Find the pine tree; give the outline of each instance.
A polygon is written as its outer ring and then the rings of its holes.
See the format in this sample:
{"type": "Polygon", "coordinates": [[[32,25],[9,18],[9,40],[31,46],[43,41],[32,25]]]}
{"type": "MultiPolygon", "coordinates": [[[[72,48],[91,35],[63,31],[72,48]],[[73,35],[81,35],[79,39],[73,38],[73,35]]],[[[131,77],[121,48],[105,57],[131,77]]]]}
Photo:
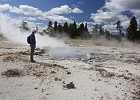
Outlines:
{"type": "Polygon", "coordinates": [[[63,30],[66,34],[68,31],[68,24],[69,23],[65,22],[63,28],[63,30]]]}
{"type": "Polygon", "coordinates": [[[106,39],[110,40],[110,36],[111,36],[108,30],[106,28],[105,33],[105,35],[106,39]]]}
{"type": "Polygon", "coordinates": [[[57,32],[57,22],[55,20],[54,27],[54,32],[57,32]]]}
{"type": "Polygon", "coordinates": [[[59,33],[62,33],[62,26],[59,22],[58,27],[58,29],[57,29],[59,33]]]}
{"type": "Polygon", "coordinates": [[[49,21],[47,30],[50,34],[53,30],[52,23],[53,22],[49,21]]]}
{"type": "Polygon", "coordinates": [[[82,38],[84,38],[84,32],[85,28],[83,23],[81,23],[78,29],[78,36],[82,38]]]}
{"type": "Polygon", "coordinates": [[[85,32],[88,32],[87,23],[86,23],[84,28],[85,32]]]}
{"type": "Polygon", "coordinates": [[[95,38],[98,34],[98,24],[96,24],[94,29],[93,31],[95,38]]]}
{"type": "Polygon", "coordinates": [[[117,23],[116,21],[117,27],[116,27],[118,31],[119,29],[119,36],[122,37],[123,35],[122,30],[123,26],[122,28],[121,23],[118,19],[117,23]]]}
{"type": "Polygon", "coordinates": [[[135,41],[139,39],[139,35],[137,31],[137,21],[135,16],[133,16],[130,22],[130,24],[128,28],[127,27],[127,32],[126,37],[127,35],[128,40],[133,41],[135,41]]]}
{"type": "Polygon", "coordinates": [[[99,30],[99,34],[100,36],[105,34],[104,29],[104,27],[103,29],[101,25],[100,24],[99,30]]]}
{"type": "Polygon", "coordinates": [[[76,38],[78,36],[77,31],[77,25],[75,21],[72,23],[70,23],[68,31],[68,33],[71,39],[72,38],[76,38]]]}
{"type": "Polygon", "coordinates": [[[86,39],[91,37],[91,36],[88,30],[87,24],[86,22],[84,29],[85,37],[86,39]]]}

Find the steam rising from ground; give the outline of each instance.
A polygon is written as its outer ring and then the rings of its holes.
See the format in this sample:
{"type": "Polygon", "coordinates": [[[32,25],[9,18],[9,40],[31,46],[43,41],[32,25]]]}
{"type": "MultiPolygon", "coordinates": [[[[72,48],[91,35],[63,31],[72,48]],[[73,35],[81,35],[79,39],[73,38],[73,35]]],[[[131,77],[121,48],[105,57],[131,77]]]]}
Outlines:
{"type": "MultiPolygon", "coordinates": [[[[0,13],[1,18],[0,21],[0,32],[8,39],[16,43],[19,43],[27,45],[27,36],[31,34],[31,32],[21,32],[20,28],[19,28],[21,24],[22,20],[14,19],[11,18],[7,15],[3,15],[5,14],[0,13]]],[[[59,46],[57,47],[65,46],[65,43],[63,41],[57,40],[46,35],[44,36],[39,35],[41,34],[36,33],[37,46],[59,46]]]]}
{"type": "MultiPolygon", "coordinates": [[[[28,36],[32,33],[30,32],[21,32],[20,28],[19,28],[21,24],[22,20],[20,19],[13,19],[7,15],[2,13],[0,13],[0,33],[1,33],[9,40],[16,43],[27,45],[30,45],[27,42],[27,36],[28,36]]],[[[57,54],[57,56],[63,56],[67,54],[69,55],[73,55],[74,53],[74,52],[73,48],[67,45],[61,40],[56,39],[48,36],[49,35],[43,35],[43,36],[38,33],[35,34],[37,43],[37,47],[51,47],[47,53],[51,53],[49,54],[54,55],[53,53],[57,54]],[[58,47],[61,47],[62,49],[57,50],[58,47]],[[63,49],[64,48],[66,49],[63,49]]]]}
{"type": "MultiPolygon", "coordinates": [[[[30,45],[27,42],[27,36],[31,34],[31,32],[21,32],[20,28],[19,28],[21,25],[22,19],[14,19],[5,14],[1,13],[0,14],[0,33],[2,33],[5,37],[11,41],[15,42],[16,43],[27,45],[30,45]]],[[[37,48],[38,47],[50,47],[47,52],[49,54],[56,57],[75,57],[80,56],[73,48],[65,44],[62,40],[53,38],[48,36],[49,35],[43,35],[43,36],[38,33],[36,33],[37,48]]],[[[137,43],[137,45],[129,42],[125,40],[120,41],[122,42],[114,41],[115,40],[108,41],[104,38],[101,39],[89,40],[83,40],[81,41],[80,39],[80,43],[82,43],[85,45],[91,44],[93,46],[102,46],[117,47],[123,47],[134,48],[135,46],[135,49],[140,47],[139,46],[137,43]]],[[[77,41],[79,43],[79,40],[73,40],[76,42],[77,41]]],[[[34,25],[33,27],[35,27],[34,25]]]]}

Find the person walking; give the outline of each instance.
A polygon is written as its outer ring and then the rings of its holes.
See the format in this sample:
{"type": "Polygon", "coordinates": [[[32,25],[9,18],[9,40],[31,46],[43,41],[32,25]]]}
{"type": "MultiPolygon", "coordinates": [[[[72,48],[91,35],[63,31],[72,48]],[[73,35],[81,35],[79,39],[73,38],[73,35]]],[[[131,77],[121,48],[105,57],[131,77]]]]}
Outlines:
{"type": "Polygon", "coordinates": [[[30,62],[34,62],[32,63],[37,62],[33,59],[33,55],[36,47],[36,40],[35,35],[36,31],[35,28],[32,32],[32,34],[30,36],[30,43],[31,51],[30,58],[30,62]]]}

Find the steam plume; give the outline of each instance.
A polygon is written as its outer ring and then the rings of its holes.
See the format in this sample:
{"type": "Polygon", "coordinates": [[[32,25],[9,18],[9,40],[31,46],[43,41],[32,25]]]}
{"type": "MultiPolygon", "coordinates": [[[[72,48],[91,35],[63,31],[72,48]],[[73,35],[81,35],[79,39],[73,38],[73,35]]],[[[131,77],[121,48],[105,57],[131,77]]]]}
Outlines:
{"type": "MultiPolygon", "coordinates": [[[[30,45],[27,42],[27,36],[31,34],[31,32],[21,32],[19,26],[21,25],[21,21],[23,20],[19,19],[14,19],[5,14],[1,13],[0,14],[0,31],[7,39],[16,43],[27,45],[30,45]]],[[[52,38],[47,35],[43,35],[43,36],[37,33],[35,34],[37,43],[37,47],[51,47],[51,51],[50,49],[48,53],[51,53],[49,54],[54,55],[54,53],[58,55],[56,56],[65,56],[63,55],[68,56],[65,54],[72,55],[73,55],[74,51],[73,48],[72,48],[64,43],[62,40],[57,40],[59,39],[52,38]],[[58,50],[55,48],[59,47],[66,48],[64,49],[58,50]]]]}

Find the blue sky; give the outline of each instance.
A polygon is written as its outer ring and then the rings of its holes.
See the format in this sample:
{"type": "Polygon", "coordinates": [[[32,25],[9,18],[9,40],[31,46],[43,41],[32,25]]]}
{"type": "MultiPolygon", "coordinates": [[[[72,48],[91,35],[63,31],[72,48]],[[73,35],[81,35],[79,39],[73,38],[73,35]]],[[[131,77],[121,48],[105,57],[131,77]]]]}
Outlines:
{"type": "Polygon", "coordinates": [[[120,20],[122,25],[124,29],[128,27],[130,20],[133,15],[136,16],[139,27],[140,25],[140,8],[139,3],[140,5],[140,0],[0,0],[0,10],[1,16],[6,15],[12,19],[15,20],[18,25],[20,23],[17,23],[17,22],[23,20],[28,22],[28,26],[32,27],[34,26],[38,26],[41,30],[47,27],[48,22],[51,20],[52,22],[57,21],[58,23],[62,23],[66,22],[70,23],[74,21],[76,21],[77,25],[81,23],[87,23],[89,31],[91,31],[95,24],[100,24],[106,29],[113,33],[113,32],[117,32],[116,29],[116,24],[117,20],[120,20]]]}

